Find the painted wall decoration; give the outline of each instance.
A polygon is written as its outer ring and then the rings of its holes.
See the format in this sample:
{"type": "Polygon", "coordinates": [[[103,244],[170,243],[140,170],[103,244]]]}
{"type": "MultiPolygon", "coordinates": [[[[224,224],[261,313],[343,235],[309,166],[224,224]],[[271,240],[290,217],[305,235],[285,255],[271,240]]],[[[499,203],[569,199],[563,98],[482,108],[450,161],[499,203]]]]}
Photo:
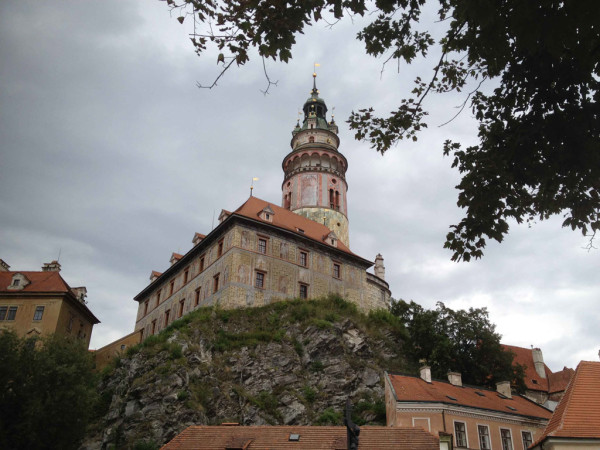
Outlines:
{"type": "Polygon", "coordinates": [[[304,174],[301,179],[301,202],[302,206],[309,206],[318,204],[318,179],[316,174],[304,174]]]}

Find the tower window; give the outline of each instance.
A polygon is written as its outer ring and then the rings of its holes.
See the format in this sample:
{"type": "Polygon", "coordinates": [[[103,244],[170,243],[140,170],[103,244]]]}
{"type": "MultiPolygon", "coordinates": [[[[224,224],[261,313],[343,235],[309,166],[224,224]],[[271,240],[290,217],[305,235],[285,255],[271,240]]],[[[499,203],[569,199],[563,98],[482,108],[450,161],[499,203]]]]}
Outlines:
{"type": "Polygon", "coordinates": [[[330,208],[333,209],[334,209],[335,205],[334,200],[335,202],[334,191],[335,190],[331,189],[329,190],[329,194],[330,208]]]}
{"type": "Polygon", "coordinates": [[[303,283],[300,283],[299,286],[299,297],[302,299],[306,299],[308,296],[308,285],[303,283]]]}
{"type": "Polygon", "coordinates": [[[219,278],[220,274],[218,274],[213,277],[213,293],[217,292],[219,288],[219,278]]]}
{"type": "Polygon", "coordinates": [[[341,268],[340,264],[334,263],[333,266],[333,274],[334,278],[340,279],[341,277],[341,268]]]}
{"type": "MultiPolygon", "coordinates": [[[[315,141],[315,140],[314,136],[310,136],[309,139],[309,143],[314,143],[315,141]]],[[[312,126],[311,127],[312,129],[312,126]]]]}
{"type": "Polygon", "coordinates": [[[266,254],[267,250],[267,240],[265,239],[259,238],[258,241],[258,252],[263,253],[261,254],[266,254]]]}
{"type": "Polygon", "coordinates": [[[255,280],[255,287],[260,289],[264,289],[265,274],[262,272],[258,272],[257,270],[255,280]]]}
{"type": "Polygon", "coordinates": [[[304,267],[307,267],[308,265],[308,253],[304,251],[300,251],[299,256],[299,264],[304,267]]]}

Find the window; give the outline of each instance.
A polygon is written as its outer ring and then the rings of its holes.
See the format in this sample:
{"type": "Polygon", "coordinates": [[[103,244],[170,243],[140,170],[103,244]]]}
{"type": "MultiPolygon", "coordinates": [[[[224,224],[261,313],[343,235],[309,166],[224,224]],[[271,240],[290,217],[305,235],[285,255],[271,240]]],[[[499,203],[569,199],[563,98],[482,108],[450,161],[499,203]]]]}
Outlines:
{"type": "Polygon", "coordinates": [[[20,284],[20,279],[16,278],[12,280],[14,281],[13,282],[12,285],[15,286],[19,286],[20,284]]]}
{"type": "Polygon", "coordinates": [[[201,287],[200,287],[195,290],[195,295],[194,306],[198,306],[199,305],[200,297],[201,287]]]}
{"type": "Polygon", "coordinates": [[[173,279],[170,283],[170,288],[169,293],[170,291],[169,295],[172,295],[174,291],[174,281],[173,279]]]}
{"type": "Polygon", "coordinates": [[[491,448],[490,441],[489,430],[488,426],[482,425],[478,425],[478,431],[480,447],[481,450],[490,450],[491,448]]]}
{"type": "Polygon", "coordinates": [[[152,321],[151,326],[151,334],[154,335],[156,330],[156,319],[152,321]]]}
{"type": "Polygon", "coordinates": [[[340,264],[334,263],[333,266],[333,274],[334,278],[340,279],[341,277],[341,269],[340,264]]]}
{"type": "Polygon", "coordinates": [[[5,320],[6,318],[6,316],[8,308],[9,307],[3,306],[1,307],[0,308],[0,320],[5,320]]]}
{"type": "Polygon", "coordinates": [[[182,299],[179,303],[179,313],[178,317],[181,318],[183,315],[184,309],[184,305],[185,301],[183,300],[182,299]]]}
{"type": "Polygon", "coordinates": [[[306,299],[308,296],[308,285],[301,283],[299,285],[299,297],[302,299],[306,299]]]}
{"type": "Polygon", "coordinates": [[[148,308],[149,302],[147,299],[144,304],[144,315],[146,315],[148,311],[148,308]]]}
{"type": "Polygon", "coordinates": [[[72,331],[73,325],[74,317],[72,314],[69,319],[69,321],[67,327],[67,331],[70,332],[72,331]]]}
{"type": "Polygon", "coordinates": [[[306,267],[308,266],[308,253],[304,251],[300,251],[299,256],[299,262],[301,266],[306,267]]]}
{"type": "Polygon", "coordinates": [[[170,310],[166,310],[168,311],[165,311],[165,316],[164,314],[165,320],[165,328],[168,325],[170,316],[170,310]]]}
{"type": "Polygon", "coordinates": [[[157,293],[156,305],[158,306],[160,302],[161,292],[161,291],[160,289],[157,293]]]}
{"type": "Polygon", "coordinates": [[[17,309],[19,307],[13,306],[12,306],[8,308],[8,313],[6,319],[10,321],[15,320],[17,309]]]}
{"type": "Polygon", "coordinates": [[[531,432],[527,431],[522,431],[521,433],[522,435],[523,445],[526,450],[533,442],[531,432]]]}
{"type": "Polygon", "coordinates": [[[221,239],[218,243],[217,257],[221,257],[223,253],[223,239],[221,239]]]}
{"type": "Polygon", "coordinates": [[[199,272],[202,272],[204,269],[205,257],[203,256],[201,256],[200,261],[199,272]]]}
{"type": "Polygon", "coordinates": [[[213,277],[213,293],[218,291],[219,287],[219,275],[221,274],[218,274],[213,277]]]}
{"type": "MultiPolygon", "coordinates": [[[[315,140],[314,136],[310,136],[309,139],[309,143],[314,143],[315,141],[315,140]]],[[[312,129],[312,126],[311,127],[312,129]]]]}
{"type": "Polygon", "coordinates": [[[267,248],[267,240],[265,239],[259,238],[258,241],[258,252],[263,253],[261,254],[266,254],[267,248]]]}
{"type": "Polygon", "coordinates": [[[510,429],[500,429],[501,438],[502,446],[502,450],[513,450],[512,440],[511,433],[510,429]]]}
{"type": "Polygon", "coordinates": [[[456,446],[458,447],[462,447],[466,448],[467,446],[466,426],[464,422],[455,422],[454,424],[455,434],[456,446]]]}
{"type": "Polygon", "coordinates": [[[334,191],[335,190],[331,189],[329,191],[329,196],[330,208],[333,209],[334,209],[335,205],[334,200],[334,191]]]}
{"type": "Polygon", "coordinates": [[[36,321],[42,320],[43,315],[45,306],[37,306],[35,311],[34,313],[33,320],[36,321]]]}
{"type": "Polygon", "coordinates": [[[183,277],[183,284],[187,284],[189,275],[189,267],[185,269],[183,277]]]}
{"type": "Polygon", "coordinates": [[[255,287],[260,289],[264,289],[264,286],[265,274],[261,272],[256,272],[255,283],[255,287]]]}

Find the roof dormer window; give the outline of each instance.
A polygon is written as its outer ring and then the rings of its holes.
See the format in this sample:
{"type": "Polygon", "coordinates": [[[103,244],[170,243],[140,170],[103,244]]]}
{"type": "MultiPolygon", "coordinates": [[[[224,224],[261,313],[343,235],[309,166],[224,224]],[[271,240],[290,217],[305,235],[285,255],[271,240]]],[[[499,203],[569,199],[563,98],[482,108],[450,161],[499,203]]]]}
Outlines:
{"type": "Polygon", "coordinates": [[[7,289],[12,290],[21,290],[25,288],[30,282],[29,280],[24,274],[20,273],[15,273],[12,277],[11,282],[9,286],[7,286],[7,289]]]}
{"type": "Polygon", "coordinates": [[[275,214],[270,205],[267,205],[261,212],[260,210],[259,217],[261,219],[272,223],[274,214],[275,214]]]}

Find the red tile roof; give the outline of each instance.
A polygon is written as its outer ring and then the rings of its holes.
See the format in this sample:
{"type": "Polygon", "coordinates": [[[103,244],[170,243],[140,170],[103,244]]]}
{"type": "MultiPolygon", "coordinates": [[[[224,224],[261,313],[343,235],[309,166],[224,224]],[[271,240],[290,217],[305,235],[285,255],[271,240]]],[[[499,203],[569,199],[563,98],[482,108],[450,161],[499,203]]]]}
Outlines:
{"type": "Polygon", "coordinates": [[[468,386],[456,386],[446,382],[433,380],[430,384],[419,377],[414,376],[387,374],[394,389],[397,401],[402,402],[428,402],[443,403],[451,405],[458,405],[481,409],[499,411],[509,414],[547,419],[551,417],[551,411],[519,395],[514,395],[510,399],[499,395],[496,391],[468,386]]]}
{"type": "Polygon", "coordinates": [[[600,362],[581,361],[578,366],[572,379],[563,397],[555,410],[549,423],[537,443],[541,442],[550,437],[567,438],[579,438],[600,439],[600,362]]]}
{"type": "MultiPolygon", "coordinates": [[[[190,426],[163,447],[164,450],[214,450],[232,448],[242,448],[250,450],[284,449],[305,450],[343,450],[347,449],[346,438],[346,428],[341,426],[190,426]],[[299,434],[299,441],[290,441],[290,434],[299,434]]],[[[439,439],[433,435],[420,428],[364,426],[360,428],[359,449],[395,450],[412,450],[416,449],[431,450],[439,450],[439,439]]]]}
{"type": "Polygon", "coordinates": [[[61,276],[59,272],[53,271],[38,271],[34,272],[28,271],[10,271],[6,272],[0,272],[0,292],[20,293],[25,292],[70,292],[70,288],[63,278],[61,276]],[[19,290],[11,290],[6,288],[12,283],[12,276],[17,273],[23,274],[31,283],[19,290]]]}
{"type": "MultiPolygon", "coordinates": [[[[308,237],[323,244],[325,243],[325,239],[332,231],[324,225],[299,215],[291,211],[260,199],[256,197],[250,197],[247,201],[236,210],[233,213],[272,225],[295,233],[299,235],[308,237]],[[260,218],[259,213],[268,205],[274,212],[271,222],[260,218]]],[[[336,247],[346,253],[356,256],[345,244],[338,240],[336,247]]]]}
{"type": "Polygon", "coordinates": [[[159,271],[152,270],[151,275],[151,277],[160,277],[162,274],[162,272],[157,272],[159,271]]]}
{"type": "Polygon", "coordinates": [[[542,378],[537,372],[534,365],[532,349],[507,345],[503,345],[504,349],[512,352],[515,355],[512,363],[517,363],[525,367],[525,384],[527,389],[551,393],[562,392],[566,387],[573,373],[573,369],[565,368],[559,372],[553,373],[544,363],[546,378],[542,378]]]}

